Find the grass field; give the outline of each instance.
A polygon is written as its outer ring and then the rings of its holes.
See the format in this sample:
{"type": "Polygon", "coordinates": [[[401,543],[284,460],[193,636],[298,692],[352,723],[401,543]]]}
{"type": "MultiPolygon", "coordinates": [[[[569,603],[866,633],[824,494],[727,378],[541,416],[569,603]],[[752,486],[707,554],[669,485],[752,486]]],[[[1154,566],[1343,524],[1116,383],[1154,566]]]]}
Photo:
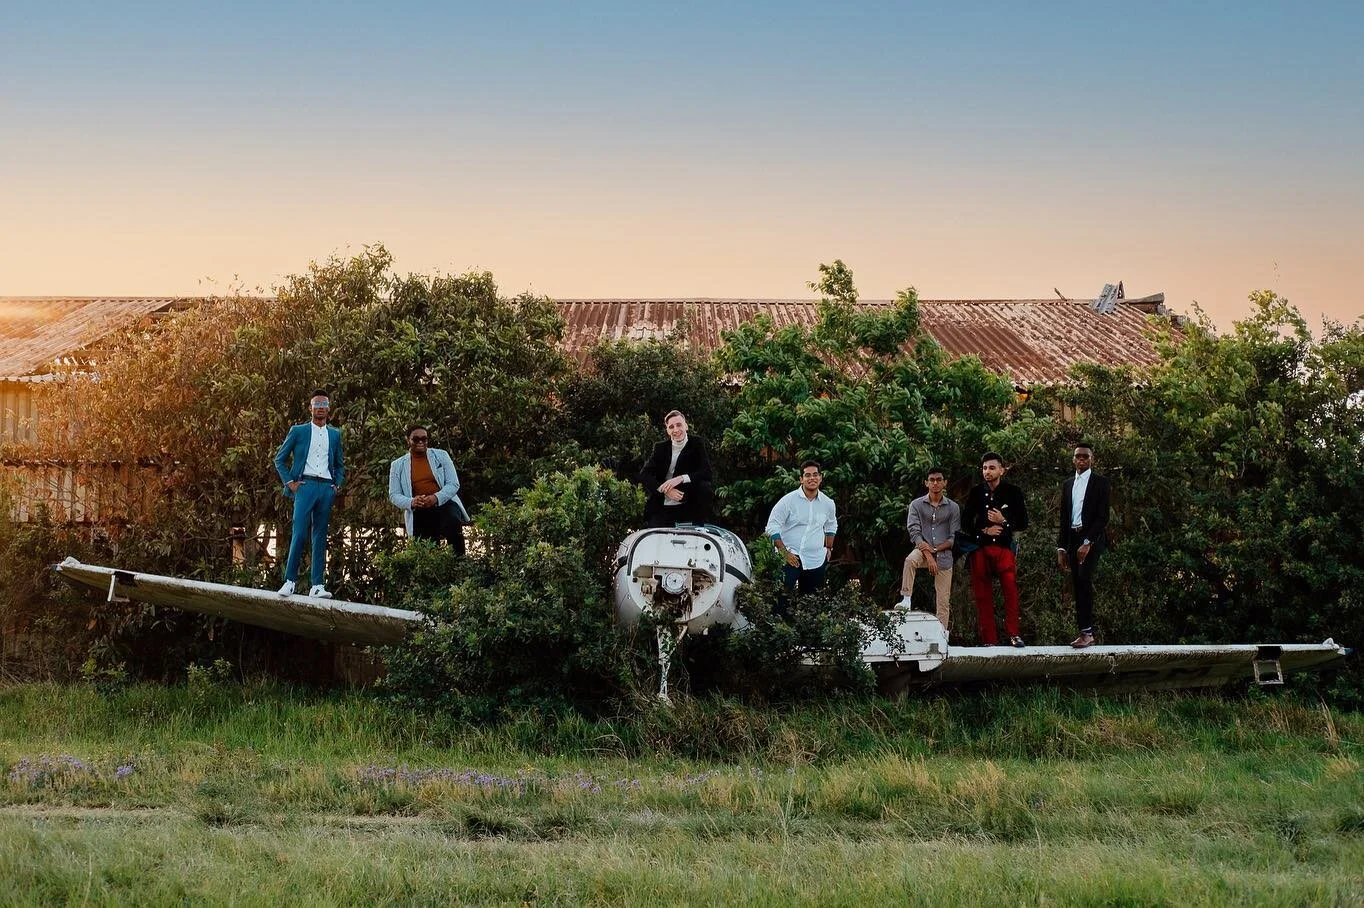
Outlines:
{"type": "Polygon", "coordinates": [[[1356,905],[1364,903],[1364,717],[1282,697],[1160,697],[1111,700],[1052,692],[941,697],[906,703],[828,702],[776,712],[709,700],[603,720],[528,714],[485,729],[396,713],[364,693],[321,693],[269,685],[215,685],[201,680],[173,688],[138,686],[104,696],[90,688],[29,685],[0,688],[0,904],[695,904],[1356,905]]]}

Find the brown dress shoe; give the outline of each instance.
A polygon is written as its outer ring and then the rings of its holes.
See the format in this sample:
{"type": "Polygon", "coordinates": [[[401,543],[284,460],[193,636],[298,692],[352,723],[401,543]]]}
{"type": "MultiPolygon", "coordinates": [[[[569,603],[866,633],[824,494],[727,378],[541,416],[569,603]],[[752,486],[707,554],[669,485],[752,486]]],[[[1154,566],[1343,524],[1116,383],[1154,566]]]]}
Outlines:
{"type": "Polygon", "coordinates": [[[1093,634],[1088,632],[1082,632],[1071,644],[1072,648],[1079,649],[1087,648],[1095,643],[1095,638],[1093,634]]]}

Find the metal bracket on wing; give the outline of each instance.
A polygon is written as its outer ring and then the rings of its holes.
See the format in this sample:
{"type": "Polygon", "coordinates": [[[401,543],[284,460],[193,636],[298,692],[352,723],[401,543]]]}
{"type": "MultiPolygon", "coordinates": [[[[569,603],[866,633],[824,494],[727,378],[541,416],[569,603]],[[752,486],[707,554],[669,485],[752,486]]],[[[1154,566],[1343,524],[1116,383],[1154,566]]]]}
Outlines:
{"type": "Polygon", "coordinates": [[[1255,681],[1258,685],[1263,686],[1284,685],[1283,671],[1280,663],[1281,653],[1281,647],[1260,645],[1257,649],[1255,657],[1252,662],[1255,681]]]}
{"type": "Polygon", "coordinates": [[[136,585],[136,580],[133,574],[125,571],[115,570],[110,573],[110,579],[106,602],[113,603],[126,603],[130,601],[128,597],[119,595],[116,590],[117,585],[132,586],[136,585]]]}

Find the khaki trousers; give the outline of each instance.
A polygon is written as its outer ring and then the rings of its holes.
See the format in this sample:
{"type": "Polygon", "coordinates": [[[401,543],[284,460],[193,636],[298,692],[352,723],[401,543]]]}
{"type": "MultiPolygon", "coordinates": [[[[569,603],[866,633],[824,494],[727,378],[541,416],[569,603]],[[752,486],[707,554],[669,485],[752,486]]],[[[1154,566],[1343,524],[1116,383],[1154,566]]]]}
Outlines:
{"type": "MultiPolygon", "coordinates": [[[[936,616],[945,629],[950,628],[950,596],[953,568],[939,568],[935,577],[936,607],[936,616]]],[[[915,575],[919,569],[927,569],[926,556],[916,547],[905,559],[902,575],[901,596],[908,596],[912,593],[915,575]]]]}

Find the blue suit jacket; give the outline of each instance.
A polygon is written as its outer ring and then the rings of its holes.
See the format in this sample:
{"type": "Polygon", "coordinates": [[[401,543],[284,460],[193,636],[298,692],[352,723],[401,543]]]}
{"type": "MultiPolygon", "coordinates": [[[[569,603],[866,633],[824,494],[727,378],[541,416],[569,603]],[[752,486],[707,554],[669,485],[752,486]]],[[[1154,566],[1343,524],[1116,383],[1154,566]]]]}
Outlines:
{"type": "MultiPolygon", "coordinates": [[[[437,495],[438,507],[451,501],[455,502],[460,519],[466,523],[470,522],[470,517],[458,494],[460,482],[453,460],[445,450],[432,448],[427,452],[428,461],[436,481],[441,485],[437,495]]],[[[391,462],[389,480],[389,500],[394,506],[404,510],[406,531],[410,537],[413,531],[411,467],[411,456],[409,452],[391,462]]]]}
{"type": "MultiPolygon", "coordinates": [[[[300,479],[303,473],[311,440],[311,422],[306,422],[292,427],[274,459],[274,465],[284,486],[284,495],[290,499],[294,493],[288,489],[288,483],[300,479]]],[[[328,424],[327,429],[329,440],[329,469],[335,486],[339,491],[344,478],[344,463],[340,430],[328,424]]]]}

